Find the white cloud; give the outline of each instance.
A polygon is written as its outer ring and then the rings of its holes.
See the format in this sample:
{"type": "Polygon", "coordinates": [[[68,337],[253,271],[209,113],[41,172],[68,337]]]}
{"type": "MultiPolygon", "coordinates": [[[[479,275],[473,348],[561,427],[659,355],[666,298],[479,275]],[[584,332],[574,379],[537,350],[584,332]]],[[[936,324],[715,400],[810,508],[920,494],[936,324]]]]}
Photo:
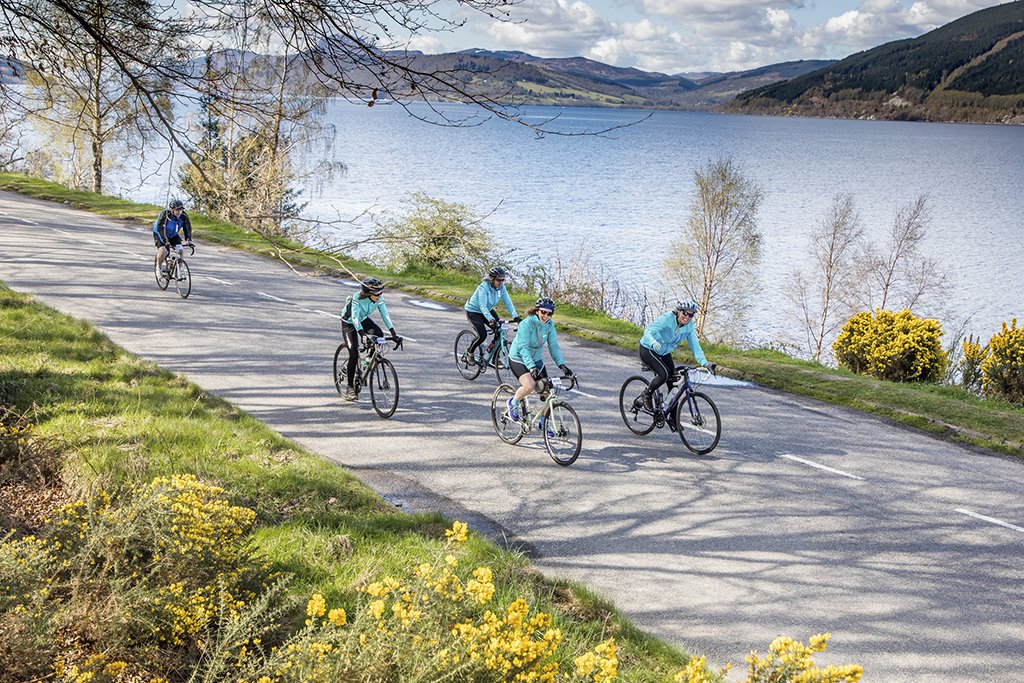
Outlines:
{"type": "Polygon", "coordinates": [[[669,73],[688,71],[732,71],[799,59],[837,59],[890,41],[917,36],[974,11],[998,4],[998,0],[919,0],[908,7],[897,0],[865,0],[856,6],[856,0],[830,0],[828,7],[835,7],[835,15],[825,19],[821,11],[827,7],[814,5],[818,23],[801,25],[795,17],[807,15],[805,0],[634,0],[631,6],[620,0],[525,0],[512,6],[510,23],[469,19],[474,31],[492,43],[481,47],[520,50],[543,57],[583,56],[607,63],[669,73]],[[600,4],[607,13],[594,9],[600,4]]]}

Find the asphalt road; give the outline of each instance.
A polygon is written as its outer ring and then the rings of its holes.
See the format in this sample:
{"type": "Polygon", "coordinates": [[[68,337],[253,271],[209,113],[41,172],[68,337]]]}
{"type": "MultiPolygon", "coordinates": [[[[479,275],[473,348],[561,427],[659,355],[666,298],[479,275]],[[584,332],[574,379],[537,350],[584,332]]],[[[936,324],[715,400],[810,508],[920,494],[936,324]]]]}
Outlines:
{"type": "Polygon", "coordinates": [[[582,391],[571,398],[583,424],[583,453],[569,469],[553,464],[536,433],[514,447],[499,442],[489,421],[489,402],[496,383],[490,374],[470,383],[457,375],[451,359],[453,339],[467,324],[463,311],[388,289],[384,297],[406,348],[390,354],[402,382],[399,409],[391,420],[378,419],[367,400],[349,404],[338,397],[331,379],[332,354],[340,340],[340,307],[355,284],[295,273],[281,263],[200,241],[190,262],[195,283],[189,300],[157,288],[152,273],[153,246],[148,227],[0,191],[0,279],[60,311],[91,321],[113,341],[231,401],[300,445],[352,470],[365,482],[408,511],[440,509],[500,542],[521,543],[545,574],[575,579],[608,596],[641,628],[701,654],[716,666],[732,661],[734,678],[742,678],[745,654],[782,634],[801,640],[821,631],[834,636],[819,664],[862,663],[867,681],[1024,683],[1024,466],[1019,462],[951,444],[872,416],[752,386],[706,386],[722,413],[723,437],[709,456],[692,456],[667,429],[639,438],[627,432],[617,412],[617,388],[639,368],[634,354],[559,336],[566,362],[582,378],[582,391]]]}

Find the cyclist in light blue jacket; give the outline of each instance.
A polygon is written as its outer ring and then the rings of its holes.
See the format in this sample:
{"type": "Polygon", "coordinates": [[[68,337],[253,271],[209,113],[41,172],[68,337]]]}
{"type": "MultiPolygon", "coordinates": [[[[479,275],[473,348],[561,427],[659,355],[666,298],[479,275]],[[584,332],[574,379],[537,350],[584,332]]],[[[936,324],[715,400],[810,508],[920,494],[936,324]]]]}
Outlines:
{"type": "Polygon", "coordinates": [[[515,322],[519,322],[519,318],[504,283],[507,277],[507,270],[499,265],[491,268],[486,279],[482,281],[464,307],[468,319],[475,331],[476,337],[467,350],[467,363],[476,363],[476,352],[486,337],[488,327],[496,331],[501,323],[495,309],[498,302],[502,301],[515,322]]]}
{"type": "Polygon", "coordinates": [[[646,409],[653,410],[651,394],[663,384],[667,384],[670,390],[675,369],[671,353],[685,340],[696,360],[702,367],[708,367],[708,362],[700,346],[694,326],[694,317],[700,308],[692,301],[677,302],[673,311],[665,312],[646,328],[640,341],[639,354],[641,361],[655,372],[655,376],[644,393],[644,404],[646,409]]]}
{"type": "Polygon", "coordinates": [[[516,336],[509,350],[509,364],[514,376],[519,379],[521,386],[508,402],[509,413],[513,420],[519,421],[520,417],[519,405],[522,400],[534,390],[537,380],[548,377],[542,356],[543,347],[547,346],[551,358],[564,374],[571,377],[572,373],[565,364],[558,344],[556,331],[552,318],[555,308],[555,302],[547,297],[540,297],[534,306],[527,310],[525,319],[519,325],[516,336]]]}

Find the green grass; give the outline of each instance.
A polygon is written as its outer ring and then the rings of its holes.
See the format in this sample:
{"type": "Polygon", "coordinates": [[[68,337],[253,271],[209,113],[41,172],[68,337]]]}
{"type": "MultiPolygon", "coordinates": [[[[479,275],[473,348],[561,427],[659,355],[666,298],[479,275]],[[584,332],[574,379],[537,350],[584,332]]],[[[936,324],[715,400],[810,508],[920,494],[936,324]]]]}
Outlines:
{"type": "MultiPolygon", "coordinates": [[[[1024,458],[1024,407],[995,399],[980,399],[952,388],[929,385],[887,383],[807,361],[798,360],[771,350],[747,350],[710,346],[704,349],[708,358],[718,363],[721,373],[764,386],[874,413],[951,439],[1024,458]]],[[[72,191],[55,184],[14,174],[0,174],[1,187],[38,197],[71,204],[110,215],[136,218],[150,222],[157,216],[157,207],[140,206],[86,192],[72,191]]],[[[463,302],[471,296],[479,280],[431,270],[397,274],[384,272],[359,261],[349,260],[343,264],[358,276],[374,275],[423,296],[451,302],[463,302]]],[[[252,251],[284,257],[340,275],[344,273],[337,258],[308,252],[297,245],[284,245],[295,252],[274,248],[265,240],[232,226],[194,216],[194,227],[203,237],[252,251]]],[[[634,350],[643,331],[634,325],[588,309],[560,305],[558,319],[560,331],[634,350]]],[[[512,294],[517,307],[524,308],[532,303],[532,297],[512,294]]],[[[687,353],[678,353],[681,361],[693,360],[687,353]]]]}

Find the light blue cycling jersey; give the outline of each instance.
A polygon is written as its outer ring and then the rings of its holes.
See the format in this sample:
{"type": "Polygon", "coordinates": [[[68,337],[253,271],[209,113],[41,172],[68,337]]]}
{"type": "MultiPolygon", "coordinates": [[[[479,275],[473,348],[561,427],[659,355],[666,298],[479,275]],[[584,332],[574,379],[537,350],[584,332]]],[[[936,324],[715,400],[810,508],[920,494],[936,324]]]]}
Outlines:
{"type": "Polygon", "coordinates": [[[685,325],[679,326],[676,311],[670,311],[660,316],[646,328],[639,344],[659,355],[665,355],[670,353],[678,347],[682,341],[686,341],[693,355],[701,366],[707,366],[708,362],[700,346],[695,329],[694,318],[690,319],[685,325]]]}
{"type": "Polygon", "coordinates": [[[394,327],[389,317],[386,305],[382,297],[376,303],[370,298],[360,298],[357,296],[353,296],[348,299],[343,315],[343,321],[354,326],[357,330],[361,330],[362,321],[368,318],[373,311],[379,310],[380,315],[388,330],[392,330],[394,327]]]}
{"type": "Polygon", "coordinates": [[[538,316],[534,314],[528,316],[519,324],[516,335],[509,351],[510,359],[520,362],[529,369],[533,369],[542,356],[542,347],[546,344],[552,359],[558,367],[563,365],[564,361],[558,344],[556,331],[554,322],[550,319],[546,322],[541,322],[538,316]]]}
{"type": "Polygon", "coordinates": [[[517,317],[517,313],[504,284],[496,290],[489,281],[484,280],[477,288],[464,307],[466,311],[479,313],[490,319],[490,312],[497,304],[499,300],[503,302],[512,317],[517,317]]]}

